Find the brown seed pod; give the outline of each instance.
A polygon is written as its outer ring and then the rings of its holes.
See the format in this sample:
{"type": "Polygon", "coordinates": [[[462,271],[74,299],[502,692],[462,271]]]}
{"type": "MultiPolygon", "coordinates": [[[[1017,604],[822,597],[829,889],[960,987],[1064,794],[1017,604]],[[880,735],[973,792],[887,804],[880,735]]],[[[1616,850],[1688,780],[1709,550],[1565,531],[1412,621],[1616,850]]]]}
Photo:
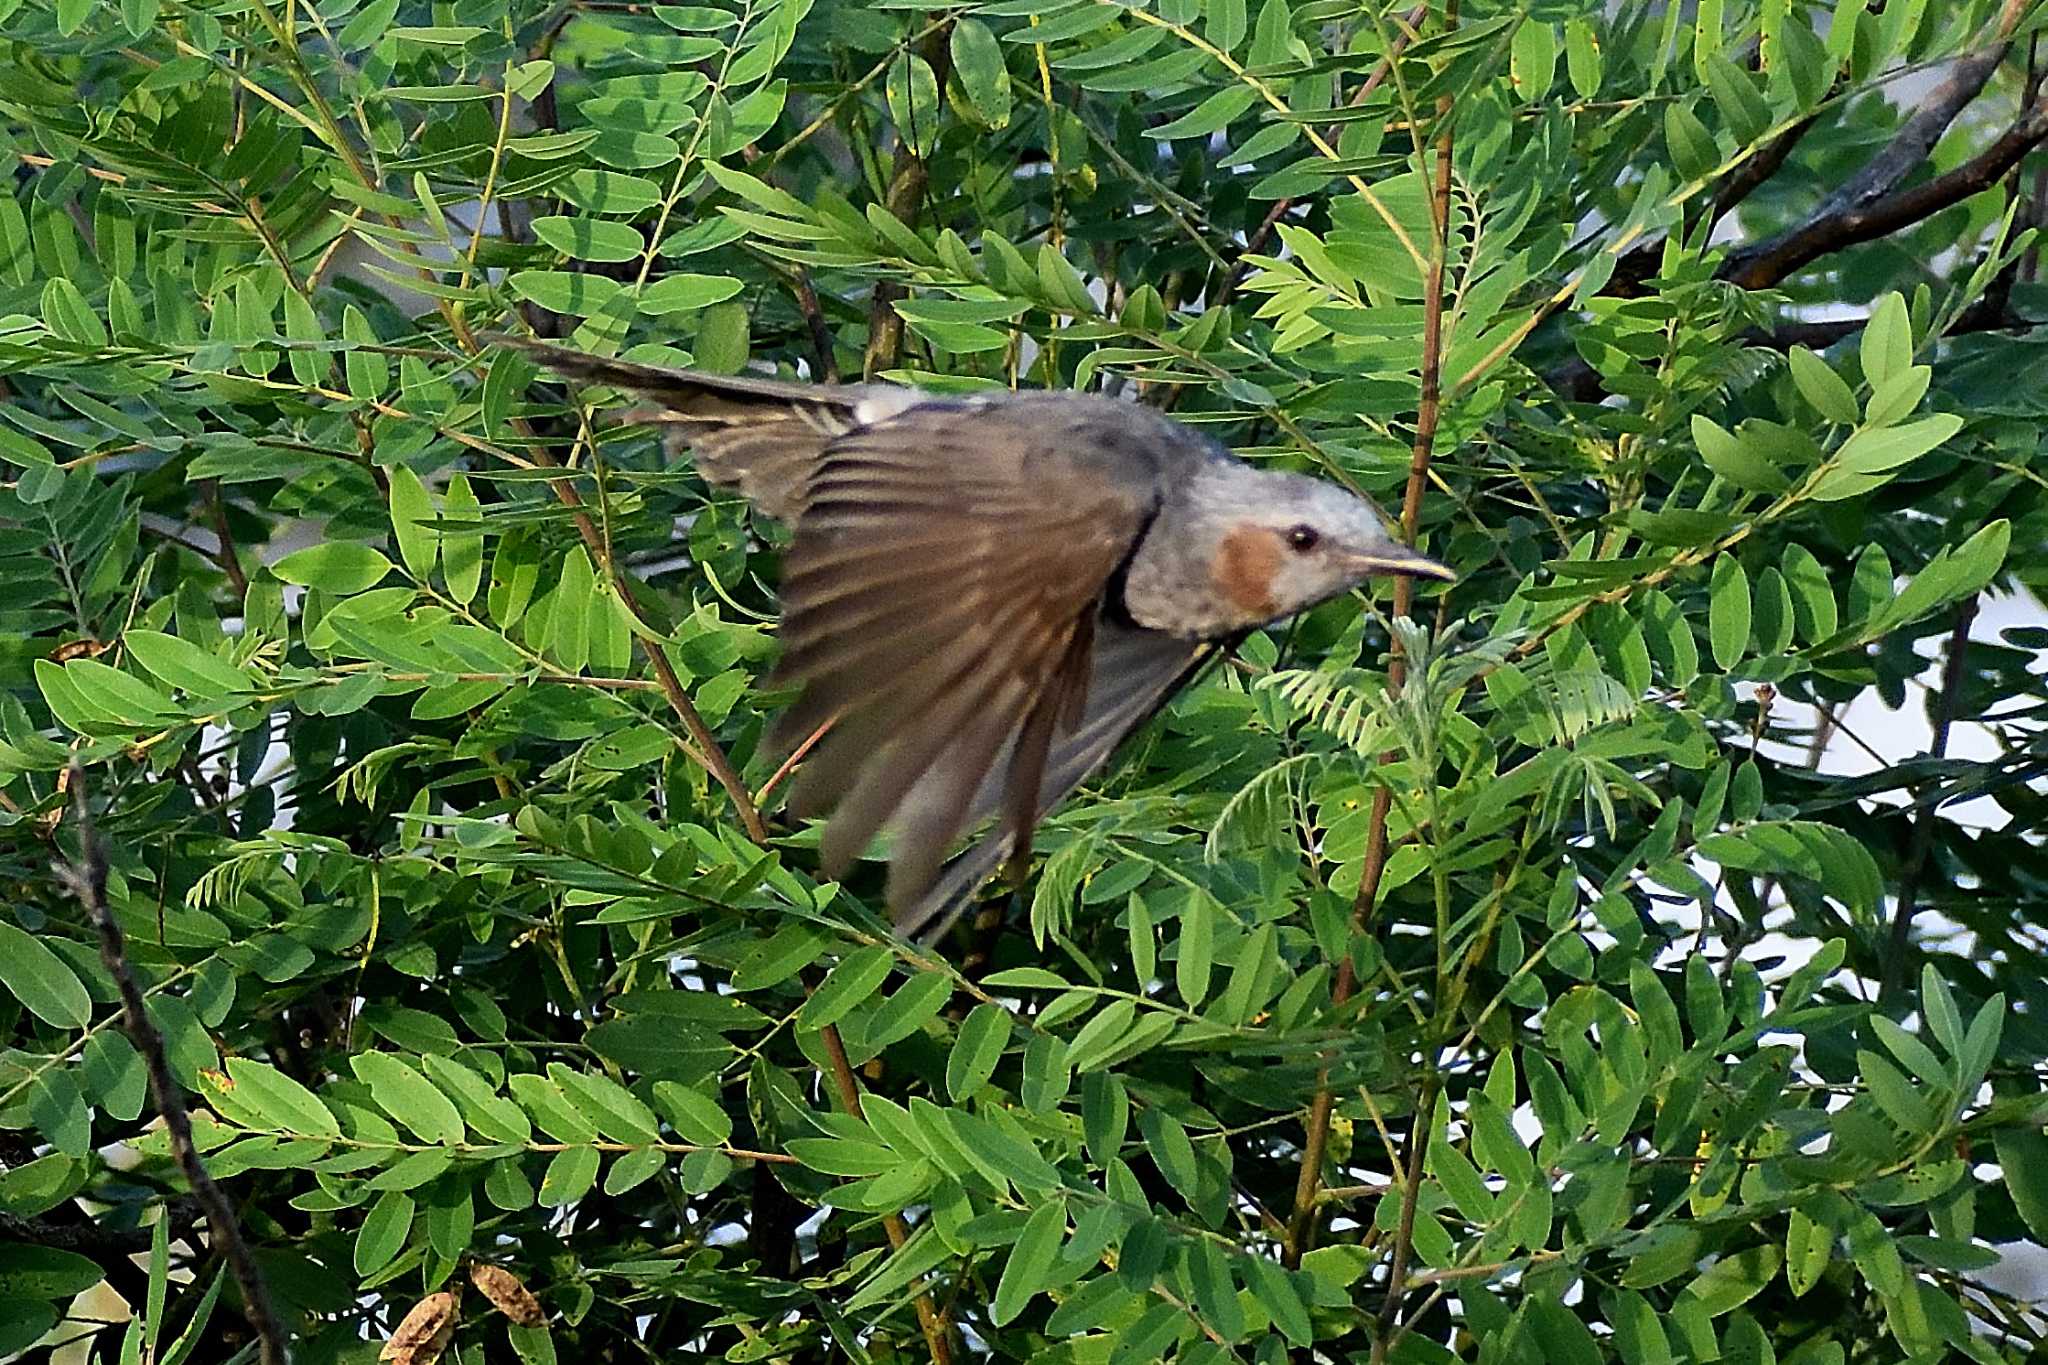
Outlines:
{"type": "Polygon", "coordinates": [[[544,1311],[540,1303],[517,1276],[502,1267],[484,1262],[473,1262],[470,1267],[470,1278],[475,1287],[502,1313],[518,1325],[528,1327],[539,1325],[543,1321],[544,1311]]]}
{"type": "Polygon", "coordinates": [[[456,1295],[449,1291],[439,1291],[424,1298],[405,1316],[381,1351],[379,1359],[389,1365],[434,1365],[451,1341],[459,1318],[459,1305],[456,1295]]]}

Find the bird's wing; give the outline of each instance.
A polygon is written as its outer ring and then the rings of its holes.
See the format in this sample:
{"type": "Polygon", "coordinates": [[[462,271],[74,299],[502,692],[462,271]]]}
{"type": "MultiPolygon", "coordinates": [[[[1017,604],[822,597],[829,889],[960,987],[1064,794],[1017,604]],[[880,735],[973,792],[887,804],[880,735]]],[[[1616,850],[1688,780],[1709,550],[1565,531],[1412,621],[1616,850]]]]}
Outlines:
{"type": "Polygon", "coordinates": [[[826,445],[841,434],[920,400],[914,389],[868,385],[828,386],[750,376],[726,376],[602,357],[495,332],[484,339],[523,352],[564,377],[625,390],[648,400],[633,416],[662,426],[674,443],[689,447],[704,478],[714,485],[736,488],[766,515],[792,523],[802,511],[806,489],[826,445]]]}
{"type": "MultiPolygon", "coordinates": [[[[1121,742],[1159,710],[1181,686],[1215,657],[1218,647],[1191,639],[1099,621],[1095,657],[1080,723],[1055,737],[1039,788],[1035,823],[1103,766],[1121,742]]],[[[969,903],[976,889],[1008,857],[1011,842],[1007,826],[992,832],[948,863],[925,895],[896,913],[897,927],[907,936],[933,940],[943,935],[969,903]]],[[[968,828],[999,811],[1006,797],[1009,762],[988,775],[961,818],[968,828]]]]}
{"type": "Polygon", "coordinates": [[[804,689],[778,726],[779,739],[790,744],[834,722],[796,779],[791,802],[801,812],[834,811],[823,841],[823,864],[836,876],[886,823],[896,826],[888,899],[899,911],[923,895],[992,767],[1008,754],[1005,807],[1029,814],[1039,809],[1033,774],[1058,729],[1071,728],[1089,689],[1098,609],[1107,584],[1141,537],[1157,505],[1155,468],[1142,451],[1105,458],[1104,405],[1068,398],[1036,397],[985,402],[928,403],[838,439],[826,449],[785,564],[781,590],[784,654],[777,676],[804,689]]]}

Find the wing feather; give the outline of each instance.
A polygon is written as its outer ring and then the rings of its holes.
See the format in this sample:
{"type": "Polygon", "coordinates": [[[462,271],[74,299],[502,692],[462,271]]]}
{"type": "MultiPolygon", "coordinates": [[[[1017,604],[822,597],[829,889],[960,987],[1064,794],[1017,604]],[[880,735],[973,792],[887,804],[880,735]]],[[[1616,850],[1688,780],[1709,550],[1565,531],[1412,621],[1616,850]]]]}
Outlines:
{"type": "MultiPolygon", "coordinates": [[[[1080,722],[1055,735],[1037,791],[1035,823],[1102,767],[1119,745],[1216,654],[1215,647],[1192,640],[1100,622],[1080,722]]],[[[1009,821],[948,862],[926,893],[897,913],[896,922],[902,933],[929,941],[941,937],[970,902],[977,887],[1000,866],[1011,850],[1009,821]]],[[[960,814],[963,827],[973,827],[1000,810],[1010,787],[1013,754],[988,774],[960,814]]]]}
{"type": "MultiPolygon", "coordinates": [[[[1142,463],[1125,472],[1105,465],[1087,429],[1093,405],[1023,401],[927,404],[837,439],[825,450],[784,568],[784,654],[776,678],[803,688],[777,732],[785,745],[836,713],[843,717],[805,763],[792,802],[834,812],[825,837],[826,867],[835,873],[884,826],[894,829],[890,903],[900,911],[921,897],[998,759],[1013,753],[1027,728],[1042,748],[1056,727],[1027,724],[1049,704],[1057,721],[1088,674],[1088,633],[1111,577],[1133,548],[1156,505],[1155,481],[1142,463]]],[[[1038,809],[1035,793],[1012,798],[1022,809],[1038,809]]]]}

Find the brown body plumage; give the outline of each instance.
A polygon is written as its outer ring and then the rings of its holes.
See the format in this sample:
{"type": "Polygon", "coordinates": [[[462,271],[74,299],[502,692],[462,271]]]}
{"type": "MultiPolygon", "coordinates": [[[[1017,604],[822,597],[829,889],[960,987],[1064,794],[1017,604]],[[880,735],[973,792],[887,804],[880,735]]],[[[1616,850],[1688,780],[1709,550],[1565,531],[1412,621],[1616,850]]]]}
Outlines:
{"type": "Polygon", "coordinates": [[[1211,644],[1299,611],[1380,573],[1450,577],[1447,569],[1395,542],[1372,505],[1330,483],[1247,466],[1211,440],[1143,406],[1060,392],[937,397],[893,386],[820,386],[633,364],[497,337],[567,376],[623,389],[649,400],[638,416],[667,425],[710,482],[736,487],[763,511],[794,526],[781,589],[783,655],[774,679],[802,687],[770,741],[786,747],[833,723],[799,771],[791,805],[800,813],[833,813],[822,845],[825,869],[837,876],[885,825],[895,832],[887,899],[905,933],[942,933],[979,882],[1202,662],[1211,644]],[[943,855],[962,831],[1000,812],[1004,827],[942,869],[943,855]]]}

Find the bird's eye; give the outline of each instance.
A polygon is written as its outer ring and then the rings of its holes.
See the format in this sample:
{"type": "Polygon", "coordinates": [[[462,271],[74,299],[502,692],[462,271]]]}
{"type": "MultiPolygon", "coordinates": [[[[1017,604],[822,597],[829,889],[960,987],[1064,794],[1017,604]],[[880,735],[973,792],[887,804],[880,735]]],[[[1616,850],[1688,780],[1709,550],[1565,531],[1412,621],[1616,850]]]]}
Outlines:
{"type": "Polygon", "coordinates": [[[1291,528],[1284,534],[1287,544],[1298,553],[1306,553],[1311,551],[1320,543],[1321,535],[1313,526],[1302,524],[1291,528]]]}

